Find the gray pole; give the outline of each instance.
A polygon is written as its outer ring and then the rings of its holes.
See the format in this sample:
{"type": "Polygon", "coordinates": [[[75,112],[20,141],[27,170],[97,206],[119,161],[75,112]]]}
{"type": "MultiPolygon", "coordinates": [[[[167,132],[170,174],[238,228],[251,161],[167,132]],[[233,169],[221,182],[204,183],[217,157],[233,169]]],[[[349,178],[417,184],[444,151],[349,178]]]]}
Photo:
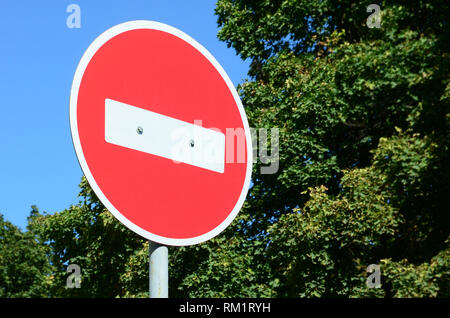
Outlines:
{"type": "Polygon", "coordinates": [[[168,298],[168,247],[155,242],[149,241],[149,290],[150,298],[168,298]]]}

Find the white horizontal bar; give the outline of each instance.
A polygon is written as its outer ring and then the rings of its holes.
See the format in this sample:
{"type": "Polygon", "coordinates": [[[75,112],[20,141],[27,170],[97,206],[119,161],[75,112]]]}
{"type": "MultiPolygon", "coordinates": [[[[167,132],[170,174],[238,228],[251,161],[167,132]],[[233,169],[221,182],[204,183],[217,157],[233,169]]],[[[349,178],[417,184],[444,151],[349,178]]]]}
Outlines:
{"type": "Polygon", "coordinates": [[[105,138],[106,142],[131,149],[173,160],[175,164],[181,162],[220,173],[224,173],[225,149],[225,135],[217,130],[209,129],[137,107],[109,99],[105,99],[105,138]]]}

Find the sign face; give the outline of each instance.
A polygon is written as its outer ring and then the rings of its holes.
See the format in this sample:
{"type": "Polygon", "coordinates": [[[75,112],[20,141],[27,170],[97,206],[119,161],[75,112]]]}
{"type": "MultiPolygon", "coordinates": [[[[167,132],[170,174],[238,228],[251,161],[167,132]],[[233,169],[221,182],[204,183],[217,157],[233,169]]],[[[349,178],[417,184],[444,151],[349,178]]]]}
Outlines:
{"type": "Polygon", "coordinates": [[[88,48],[77,67],[70,96],[70,120],[73,142],[82,170],[95,193],[108,210],[127,227],[149,240],[168,245],[188,245],[200,243],[217,235],[231,223],[241,208],[249,188],[252,165],[252,140],[245,112],[236,90],[224,70],[208,51],[185,33],[167,25],[151,21],[131,21],[116,26],[101,34],[88,48]]]}

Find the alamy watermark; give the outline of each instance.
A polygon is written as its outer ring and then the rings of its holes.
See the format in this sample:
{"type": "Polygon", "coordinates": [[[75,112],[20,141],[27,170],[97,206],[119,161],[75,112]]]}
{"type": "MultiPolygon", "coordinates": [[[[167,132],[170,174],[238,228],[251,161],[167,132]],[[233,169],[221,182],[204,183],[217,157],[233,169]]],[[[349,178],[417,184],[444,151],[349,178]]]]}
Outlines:
{"type": "Polygon", "coordinates": [[[375,264],[371,264],[366,268],[367,273],[372,273],[367,277],[366,284],[368,288],[381,288],[381,274],[380,265],[375,264]]]}
{"type": "Polygon", "coordinates": [[[367,8],[367,12],[370,13],[372,13],[367,19],[366,23],[367,27],[372,28],[380,28],[381,26],[381,10],[379,5],[375,4],[370,4],[367,8]]]}
{"type": "MultiPolygon", "coordinates": [[[[246,163],[247,140],[244,128],[225,128],[225,132],[217,128],[208,128],[206,129],[202,127],[202,120],[194,120],[194,125],[173,130],[170,137],[170,141],[172,145],[170,158],[176,163],[193,163],[200,166],[207,167],[215,167],[210,169],[219,171],[224,164],[237,163],[246,163]]],[[[268,128],[250,128],[251,140],[247,141],[252,143],[252,150],[253,163],[257,163],[258,159],[261,163],[260,174],[274,174],[278,172],[279,168],[279,128],[270,128],[270,141],[268,128]]],[[[136,130],[138,135],[144,135],[144,128],[138,126],[136,130]]]]}
{"type": "Polygon", "coordinates": [[[79,5],[75,4],[71,4],[67,6],[66,11],[66,12],[71,14],[67,17],[66,23],[67,27],[71,29],[76,28],[81,28],[81,9],[79,5]]]}
{"type": "Polygon", "coordinates": [[[71,288],[69,289],[76,288],[81,288],[81,269],[79,265],[75,264],[70,264],[67,268],[67,272],[72,274],[70,274],[67,278],[66,283],[66,288],[71,288]]]}

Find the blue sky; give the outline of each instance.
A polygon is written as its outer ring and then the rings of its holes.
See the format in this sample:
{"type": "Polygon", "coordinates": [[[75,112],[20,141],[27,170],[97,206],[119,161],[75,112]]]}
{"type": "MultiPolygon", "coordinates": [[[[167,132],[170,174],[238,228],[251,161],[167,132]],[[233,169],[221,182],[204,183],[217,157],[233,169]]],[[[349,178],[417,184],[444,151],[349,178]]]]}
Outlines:
{"type": "Polygon", "coordinates": [[[81,57],[91,42],[104,31],[117,24],[132,20],[153,20],[171,25],[187,33],[210,51],[224,68],[235,85],[239,84],[246,76],[249,64],[238,57],[233,49],[217,39],[218,29],[214,13],[215,1],[209,0],[100,0],[44,1],[21,0],[2,0],[0,4],[0,37],[1,41],[0,60],[0,166],[2,170],[0,186],[0,212],[8,220],[24,229],[31,205],[36,204],[41,211],[51,213],[62,210],[78,202],[79,183],[82,175],[72,144],[69,123],[69,97],[74,72],[81,57]],[[65,10],[72,3],[81,7],[81,29],[69,29],[65,23],[69,14],[65,10]]]}

